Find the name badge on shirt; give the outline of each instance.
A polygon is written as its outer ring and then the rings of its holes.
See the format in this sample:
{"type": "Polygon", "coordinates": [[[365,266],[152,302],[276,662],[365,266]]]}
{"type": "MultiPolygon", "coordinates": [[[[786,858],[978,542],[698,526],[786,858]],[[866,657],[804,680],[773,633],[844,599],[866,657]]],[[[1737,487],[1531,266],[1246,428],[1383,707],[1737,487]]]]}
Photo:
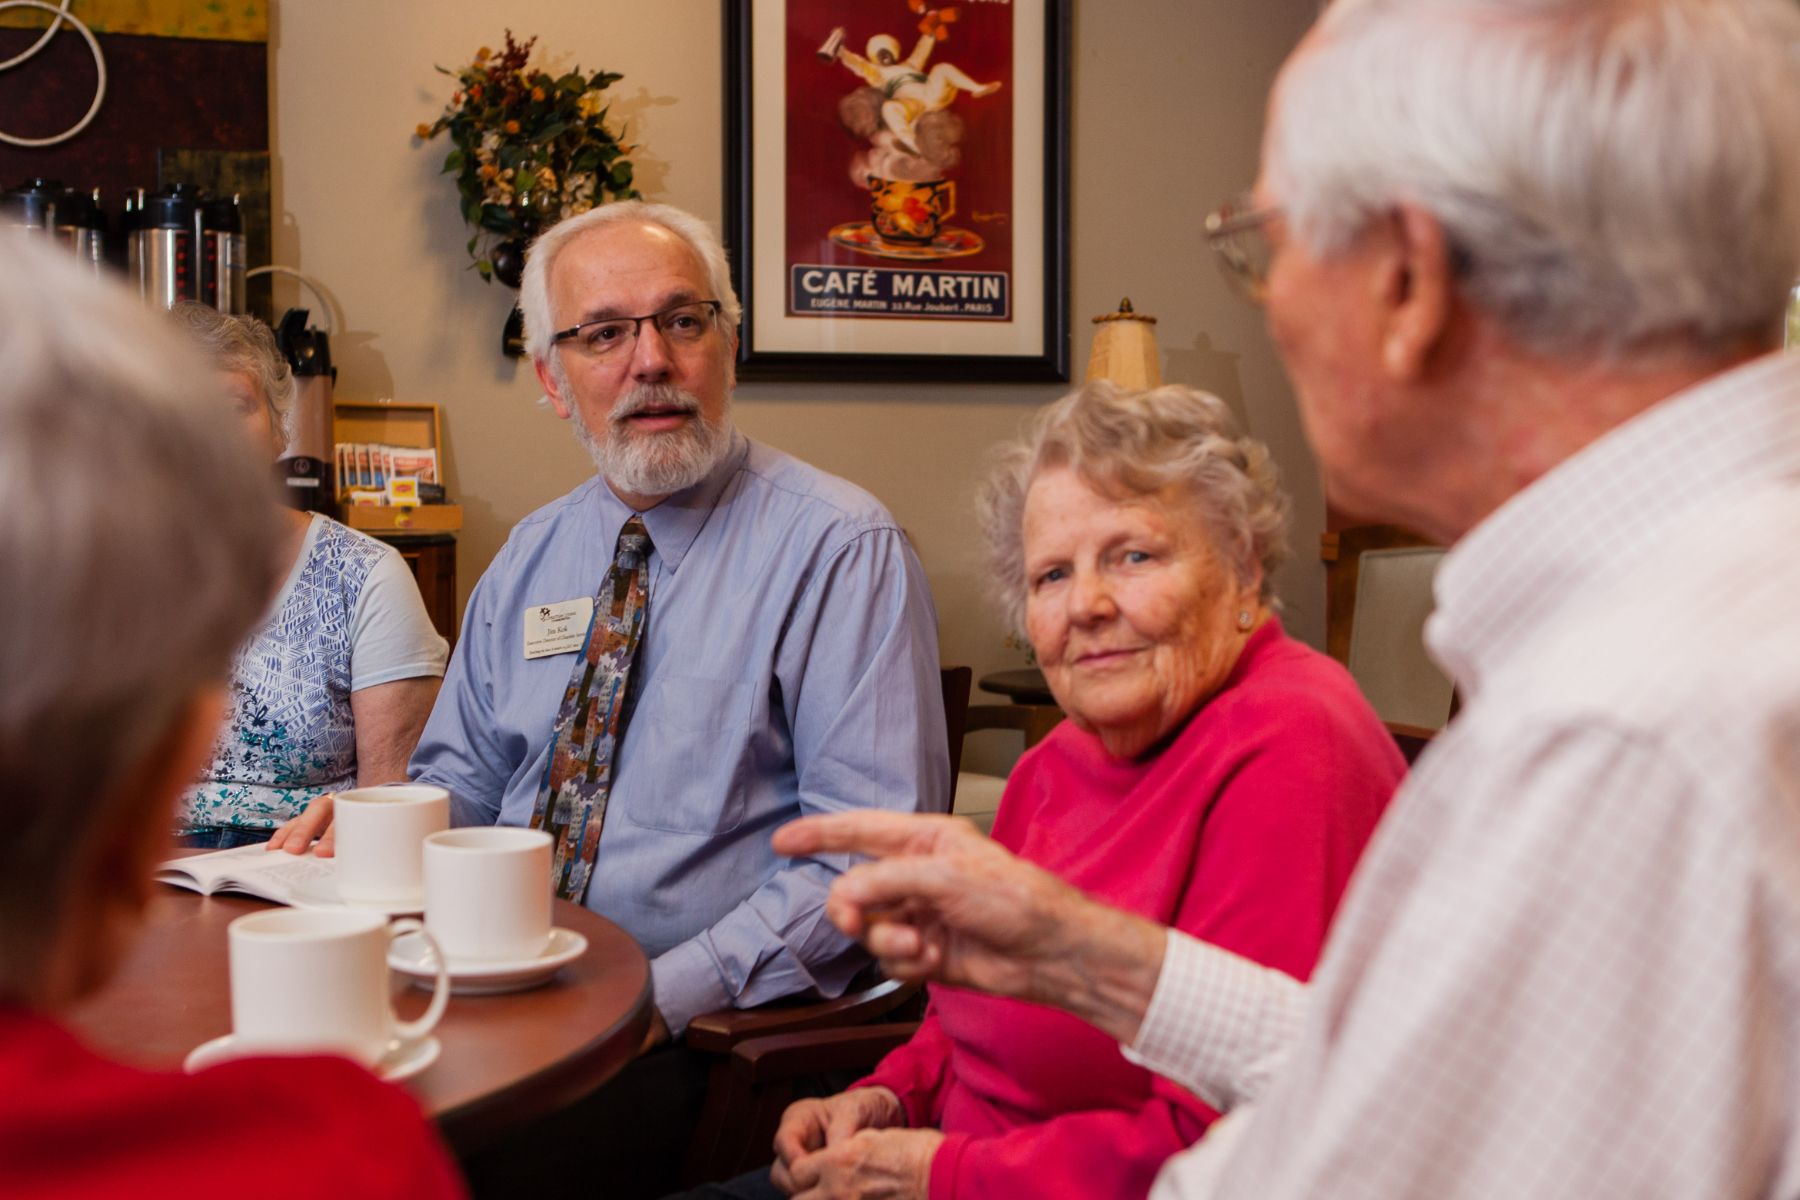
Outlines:
{"type": "Polygon", "coordinates": [[[592,615],[593,597],[584,597],[551,604],[532,606],[525,611],[523,620],[524,656],[526,660],[578,651],[583,645],[592,615]]]}

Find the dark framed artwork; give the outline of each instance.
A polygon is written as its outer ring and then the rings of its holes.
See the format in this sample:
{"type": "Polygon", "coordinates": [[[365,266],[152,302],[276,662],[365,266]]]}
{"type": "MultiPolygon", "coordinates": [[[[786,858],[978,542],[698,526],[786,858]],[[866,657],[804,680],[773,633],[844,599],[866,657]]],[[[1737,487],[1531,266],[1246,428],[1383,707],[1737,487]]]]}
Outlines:
{"type": "Polygon", "coordinates": [[[742,379],[1061,381],[1068,379],[1069,0],[726,0],[726,235],[744,315],[737,368],[742,379]]]}

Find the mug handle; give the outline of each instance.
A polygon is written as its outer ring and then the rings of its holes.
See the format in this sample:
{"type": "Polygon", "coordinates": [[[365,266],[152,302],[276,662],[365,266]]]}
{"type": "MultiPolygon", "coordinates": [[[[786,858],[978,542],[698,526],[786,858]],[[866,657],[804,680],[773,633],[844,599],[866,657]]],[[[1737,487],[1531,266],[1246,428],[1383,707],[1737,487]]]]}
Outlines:
{"type": "Polygon", "coordinates": [[[423,1039],[437,1024],[444,1012],[450,995],[450,980],[446,960],[437,943],[421,921],[415,918],[405,918],[393,922],[388,927],[390,946],[394,939],[408,933],[415,933],[425,941],[432,959],[437,965],[437,976],[432,998],[424,1014],[416,1020],[409,1022],[400,1021],[392,1010],[390,1000],[390,1016],[393,1022],[394,1037],[403,1042],[413,1042],[423,1039]]]}

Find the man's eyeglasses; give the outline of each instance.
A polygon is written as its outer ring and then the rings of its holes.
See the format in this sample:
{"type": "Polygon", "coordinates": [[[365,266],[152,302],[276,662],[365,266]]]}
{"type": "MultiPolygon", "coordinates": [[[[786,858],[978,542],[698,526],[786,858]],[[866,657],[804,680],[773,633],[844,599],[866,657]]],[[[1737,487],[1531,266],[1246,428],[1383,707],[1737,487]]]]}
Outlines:
{"type": "Polygon", "coordinates": [[[680,348],[698,343],[713,327],[722,306],[719,300],[704,300],[683,303],[656,313],[632,317],[610,317],[582,323],[553,334],[550,340],[553,345],[571,342],[586,354],[596,357],[613,355],[632,345],[645,321],[653,322],[658,333],[672,347],[680,348]]]}
{"type": "Polygon", "coordinates": [[[1281,214],[1280,206],[1257,207],[1249,193],[1244,193],[1223,205],[1206,218],[1204,229],[1228,282],[1250,303],[1261,307],[1266,298],[1269,272],[1273,257],[1273,247],[1266,233],[1267,223],[1281,214]]]}

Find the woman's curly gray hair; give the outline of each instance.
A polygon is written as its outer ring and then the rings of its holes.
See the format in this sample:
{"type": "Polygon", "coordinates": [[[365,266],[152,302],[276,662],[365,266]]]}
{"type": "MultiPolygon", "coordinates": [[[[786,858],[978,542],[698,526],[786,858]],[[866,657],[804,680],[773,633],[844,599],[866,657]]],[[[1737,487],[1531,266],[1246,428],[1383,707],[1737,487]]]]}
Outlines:
{"type": "Polygon", "coordinates": [[[1017,441],[997,451],[994,469],[978,495],[978,512],[985,536],[991,586],[1008,622],[1022,632],[1026,593],[1022,517],[1030,484],[1043,470],[1067,466],[1100,492],[1121,497],[1147,496],[1175,489],[1197,508],[1220,553],[1245,584],[1260,576],[1260,597],[1274,605],[1272,574],[1286,557],[1289,504],[1266,446],[1240,433],[1228,408],[1217,396],[1176,384],[1132,392],[1102,380],[1092,381],[1040,412],[1017,441]]]}
{"type": "Polygon", "coordinates": [[[285,444],[292,438],[292,417],[295,386],[292,371],[270,327],[255,317],[230,315],[196,302],[180,302],[171,309],[171,315],[218,372],[226,374],[245,374],[253,381],[269,413],[272,426],[285,444]]]}

